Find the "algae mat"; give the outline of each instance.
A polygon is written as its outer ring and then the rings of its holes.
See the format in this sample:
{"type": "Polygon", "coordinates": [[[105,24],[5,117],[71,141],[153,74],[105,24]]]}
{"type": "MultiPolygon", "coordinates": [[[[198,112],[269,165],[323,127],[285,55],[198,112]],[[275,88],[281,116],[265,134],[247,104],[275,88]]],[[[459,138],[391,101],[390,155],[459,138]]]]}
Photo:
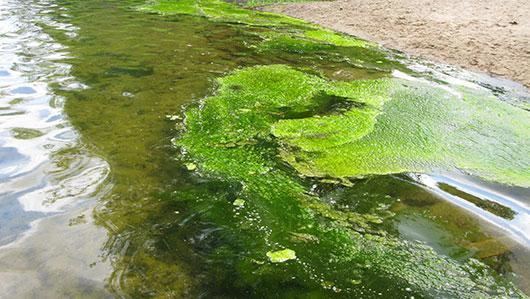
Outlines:
{"type": "MultiPolygon", "coordinates": [[[[491,130],[504,114],[506,127],[501,134],[526,134],[528,126],[519,128],[516,123],[506,123],[518,110],[506,104],[498,104],[495,99],[482,98],[481,107],[493,106],[494,115],[480,114],[477,99],[468,94],[458,95],[400,80],[333,82],[280,65],[243,69],[219,80],[215,96],[207,98],[196,108],[186,109],[184,133],[176,142],[190,158],[201,174],[240,185],[236,201],[244,200],[244,205],[237,204],[235,216],[239,220],[237,238],[245,239],[260,236],[240,257],[241,268],[262,275],[276,275],[269,265],[262,265],[265,251],[270,258],[272,250],[288,250],[289,257],[279,257],[281,261],[296,260],[287,267],[290,274],[320,284],[325,288],[358,295],[377,295],[380,287],[366,289],[369,279],[388,280],[384,285],[384,292],[412,292],[431,296],[482,297],[493,295],[516,295],[516,291],[496,280],[496,276],[477,261],[461,265],[437,254],[428,247],[389,237],[376,226],[384,221],[376,215],[336,211],[324,203],[288,171],[280,166],[282,158],[295,168],[298,174],[343,180],[349,176],[408,171],[428,171],[435,167],[459,167],[472,169],[489,178],[519,179],[526,184],[525,170],[512,163],[502,164],[502,158],[487,165],[485,154],[495,157],[496,149],[491,145],[487,152],[476,151],[474,146],[466,147],[462,140],[477,142],[475,135],[482,139],[481,128],[485,128],[489,134],[495,134],[491,130]],[[439,113],[456,104],[465,118],[439,113]],[[300,241],[292,236],[303,236],[307,241],[300,241]],[[482,160],[472,161],[477,155],[482,160]],[[459,145],[453,153],[450,148],[459,145]]],[[[496,140],[509,136],[493,136],[496,140]]]]}

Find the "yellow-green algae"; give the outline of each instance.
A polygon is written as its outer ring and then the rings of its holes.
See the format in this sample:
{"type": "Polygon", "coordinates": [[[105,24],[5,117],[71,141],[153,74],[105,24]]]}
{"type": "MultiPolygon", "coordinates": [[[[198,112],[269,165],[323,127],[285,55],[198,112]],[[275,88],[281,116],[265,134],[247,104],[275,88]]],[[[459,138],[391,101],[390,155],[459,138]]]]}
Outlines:
{"type": "Polygon", "coordinates": [[[312,0],[248,0],[241,3],[246,7],[256,7],[274,4],[287,3],[307,2],[309,2],[312,0]]]}
{"type": "Polygon", "coordinates": [[[278,38],[286,38],[284,34],[288,32],[290,36],[297,39],[306,38],[318,43],[343,47],[376,47],[376,45],[353,37],[341,34],[301,20],[282,15],[260,11],[246,9],[237,5],[219,0],[156,0],[140,7],[139,10],[167,14],[176,14],[200,16],[205,17],[211,21],[228,23],[241,24],[249,26],[272,27],[277,31],[268,31],[269,36],[274,35],[278,38]],[[276,30],[283,29],[283,34],[276,30]]]}
{"type": "Polygon", "coordinates": [[[239,7],[236,5],[219,0],[158,0],[150,2],[146,5],[140,6],[140,10],[165,14],[179,14],[200,16],[208,18],[210,20],[220,22],[237,23],[249,25],[264,26],[307,25],[307,23],[297,19],[270,13],[250,10],[239,7]]]}
{"type": "MultiPolygon", "coordinates": [[[[462,264],[437,253],[428,246],[391,237],[377,227],[382,221],[381,216],[337,210],[320,200],[304,182],[282,164],[279,153],[302,174],[310,175],[327,170],[326,176],[339,177],[350,168],[351,175],[414,170],[411,165],[430,165],[434,161],[446,166],[469,153],[464,150],[447,162],[433,149],[439,145],[429,140],[439,138],[427,127],[423,133],[418,122],[423,117],[433,117],[429,112],[440,107],[428,102],[450,101],[451,95],[439,90],[427,95],[419,86],[409,86],[399,80],[366,81],[336,83],[280,65],[244,68],[218,80],[217,93],[185,111],[185,127],[176,142],[188,158],[198,165],[198,171],[203,176],[237,186],[238,192],[235,196],[245,200],[245,208],[234,210],[235,226],[220,206],[232,206],[233,199],[218,197],[181,194],[181,198],[187,198],[207,210],[201,215],[231,231],[245,248],[234,261],[242,283],[255,283],[271,276],[294,277],[310,286],[315,284],[342,294],[372,296],[379,293],[443,297],[476,298],[493,297],[525,297],[522,293],[478,261],[472,259],[462,264]],[[394,131],[395,149],[384,148],[386,153],[359,151],[357,160],[368,159],[367,165],[376,165],[373,171],[367,166],[357,167],[349,161],[325,168],[324,160],[316,159],[333,150],[343,159],[354,159],[354,149],[344,148],[382,128],[393,129],[389,120],[383,121],[382,116],[393,113],[411,122],[421,133],[416,141],[407,139],[407,129],[394,131]],[[263,255],[287,248],[296,252],[297,260],[281,266],[289,267],[285,271],[263,263],[263,255]],[[390,103],[405,103],[409,100],[420,101],[419,106],[396,105],[386,109],[390,103]],[[400,151],[408,151],[411,146],[423,146],[411,155],[399,155],[400,151]],[[335,109],[334,105],[347,101],[356,103],[345,109],[335,109]],[[310,236],[303,242],[295,236],[310,236]],[[408,120],[403,116],[408,113],[414,115],[408,120]],[[374,279],[378,281],[377,285],[370,284],[374,279]],[[319,116],[310,114],[319,110],[319,116]]],[[[497,164],[502,171],[486,171],[481,173],[511,178],[517,175],[497,164]]],[[[503,105],[481,102],[481,106],[501,109],[493,114],[503,116],[502,111],[516,113],[503,105]]],[[[464,115],[474,111],[475,103],[458,98],[464,115]]],[[[451,127],[469,122],[453,122],[445,129],[462,130],[461,136],[466,136],[465,128],[451,127]]],[[[441,113],[438,118],[432,119],[429,124],[445,123],[447,115],[441,113]]],[[[463,166],[482,165],[475,161],[463,166]]],[[[382,141],[374,139],[373,146],[382,141]]],[[[484,102],[493,101],[483,97],[484,102]]],[[[504,134],[513,133],[507,129],[504,134]]]]}
{"type": "Polygon", "coordinates": [[[218,0],[156,0],[139,7],[139,10],[167,15],[188,15],[206,18],[210,22],[221,23],[236,27],[249,36],[245,43],[248,48],[254,50],[259,54],[264,54],[281,57],[296,64],[306,60],[310,64],[322,65],[323,61],[327,64],[342,64],[342,71],[348,65],[354,68],[361,68],[365,71],[370,70],[389,73],[393,68],[408,72],[406,68],[398,62],[388,58],[389,53],[378,45],[350,36],[332,31],[307,22],[282,15],[247,9],[238,5],[218,0]]]}
{"type": "Polygon", "coordinates": [[[322,29],[316,29],[314,30],[309,30],[305,31],[305,36],[310,38],[331,44],[338,46],[349,47],[364,47],[372,45],[366,41],[347,36],[342,35],[330,30],[322,29]]]}
{"type": "Polygon", "coordinates": [[[526,187],[530,186],[530,131],[529,112],[502,102],[487,93],[463,89],[451,92],[439,87],[428,84],[392,79],[341,83],[339,87],[324,88],[331,94],[349,98],[367,104],[361,109],[353,109],[340,115],[322,116],[317,115],[309,118],[282,120],[273,126],[273,132],[283,145],[281,156],[301,173],[308,176],[341,178],[362,176],[369,174],[384,174],[406,172],[432,172],[459,169],[488,180],[526,187]],[[343,132],[362,132],[340,139],[336,135],[344,136],[343,132]],[[354,115],[363,113],[362,118],[354,115]],[[358,125],[353,120],[363,124],[358,125]]]}
{"type": "Polygon", "coordinates": [[[287,262],[285,261],[296,259],[296,252],[290,249],[284,249],[282,250],[274,251],[270,251],[266,254],[269,259],[272,263],[278,263],[287,262]]]}

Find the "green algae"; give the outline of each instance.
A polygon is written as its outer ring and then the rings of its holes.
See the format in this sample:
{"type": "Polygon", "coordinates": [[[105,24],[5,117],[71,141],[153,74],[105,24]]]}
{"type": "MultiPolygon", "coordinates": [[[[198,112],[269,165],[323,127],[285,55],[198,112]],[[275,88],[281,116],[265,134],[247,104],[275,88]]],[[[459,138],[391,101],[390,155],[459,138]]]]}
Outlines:
{"type": "MultiPolygon", "coordinates": [[[[112,263],[113,273],[108,279],[108,288],[120,297],[287,297],[300,298],[359,297],[366,298],[382,296],[419,297],[440,293],[440,289],[421,291],[429,288],[421,279],[433,276],[446,262],[431,267],[436,270],[427,271],[421,267],[410,275],[412,264],[440,257],[412,241],[410,252],[402,256],[409,246],[390,251],[378,241],[366,241],[364,236],[381,236],[385,241],[391,221],[388,211],[374,209],[342,209],[313,191],[312,182],[298,179],[285,163],[277,158],[278,148],[270,124],[262,123],[264,128],[258,135],[250,123],[244,137],[238,139],[238,134],[219,135],[210,143],[211,153],[256,147],[256,156],[264,155],[265,167],[245,167],[248,160],[234,154],[234,172],[249,177],[265,176],[248,184],[237,175],[231,177],[203,168],[202,160],[191,155],[183,157],[168,145],[175,134],[173,121],[178,121],[179,128],[188,125],[173,116],[181,107],[210,93],[212,79],[237,67],[275,63],[288,63],[313,74],[310,84],[322,86],[314,89],[304,85],[288,105],[282,104],[282,93],[274,91],[276,84],[263,84],[278,101],[270,110],[272,123],[284,120],[341,115],[355,107],[377,112],[387,98],[384,92],[367,100],[349,101],[352,92],[364,90],[349,88],[348,84],[390,84],[385,80],[328,83],[323,77],[345,80],[387,77],[394,65],[384,63],[381,67],[368,69],[383,55],[365,47],[344,47],[314,40],[296,25],[275,25],[274,29],[300,40],[325,45],[331,50],[286,53],[282,48],[260,48],[273,35],[265,34],[271,21],[265,20],[256,25],[234,21],[230,18],[189,17],[192,13],[174,16],[168,11],[164,17],[119,8],[129,1],[60,1],[73,18],[67,20],[79,28],[79,38],[65,40],[72,57],[66,62],[73,65],[73,74],[92,88],[67,92],[66,108],[69,118],[79,131],[84,142],[94,146],[94,151],[110,163],[112,188],[94,212],[97,222],[108,230],[109,238],[102,251],[112,263]],[[289,247],[303,258],[279,264],[270,263],[265,253],[289,247]],[[312,98],[299,105],[306,92],[311,92],[312,98]],[[186,171],[187,162],[198,166],[194,171],[186,171]],[[402,280],[397,259],[405,264],[402,280]],[[238,199],[245,201],[244,207],[233,204],[238,199]],[[342,57],[366,61],[350,63],[342,57]],[[391,262],[383,274],[385,258],[391,262]],[[131,92],[135,97],[123,97],[124,92],[131,92]]],[[[223,93],[248,90],[249,108],[218,109],[226,114],[247,115],[246,122],[261,121],[252,114],[268,107],[252,106],[252,92],[261,92],[234,80],[223,93]]],[[[471,229],[474,245],[481,250],[477,224],[459,227],[462,222],[454,213],[438,213],[455,223],[449,227],[466,239],[471,229]]],[[[447,294],[458,297],[464,285],[472,286],[466,277],[463,282],[438,278],[438,285],[449,283],[447,294]]],[[[359,199],[375,203],[383,200],[359,192],[359,199]]],[[[498,278],[485,269],[485,285],[498,278]]],[[[463,268],[473,274],[482,267],[476,265],[463,268]]],[[[348,183],[340,179],[327,178],[320,181],[348,183]]],[[[266,82],[275,78],[262,72],[266,82]]],[[[451,255],[449,270],[456,267],[451,255]]],[[[209,122],[203,126],[217,127],[217,123],[209,122]]],[[[446,274],[449,278],[456,274],[448,270],[446,274]]],[[[258,84],[260,80],[254,80],[247,85],[258,84]]],[[[509,294],[500,287],[498,293],[509,294]]],[[[212,105],[209,98],[203,104],[212,105]]],[[[295,75],[286,71],[286,77],[295,75]]]]}
{"type": "Polygon", "coordinates": [[[282,15],[260,11],[246,9],[237,5],[218,0],[184,0],[180,1],[158,0],[139,7],[141,11],[154,12],[164,14],[178,14],[199,16],[206,17],[209,21],[248,25],[248,26],[271,27],[275,29],[266,32],[263,36],[273,37],[278,45],[283,42],[292,48],[296,48],[296,43],[306,47],[328,47],[332,45],[342,47],[377,47],[372,43],[324,29],[316,25],[297,19],[282,15]],[[313,43],[303,40],[303,38],[311,39],[313,43]]]}
{"type": "Polygon", "coordinates": [[[265,37],[264,41],[259,46],[259,51],[283,51],[289,53],[302,54],[323,52],[328,51],[334,49],[333,45],[325,43],[321,43],[308,39],[295,36],[288,34],[274,34],[269,37],[262,34],[263,37],[265,37]]]}
{"type": "MultiPolygon", "coordinates": [[[[484,297],[502,295],[522,297],[521,293],[497,277],[485,266],[477,261],[471,260],[464,264],[457,263],[422,244],[399,240],[388,235],[377,226],[384,221],[376,215],[336,210],[323,202],[287,170],[279,165],[277,147],[283,148],[281,156],[285,158],[285,152],[295,153],[292,161],[286,160],[302,174],[307,175],[312,168],[299,168],[313,161],[297,159],[298,152],[290,148],[295,146],[303,151],[320,151],[324,153],[350,144],[361,138],[374,132],[379,124],[378,115],[385,115],[384,108],[392,101],[391,92],[395,82],[351,82],[348,89],[344,83],[335,83],[280,65],[273,65],[243,69],[218,80],[219,88],[215,95],[205,99],[198,107],[189,107],[185,113],[185,129],[176,142],[190,158],[200,165],[201,175],[240,185],[237,197],[245,199],[245,210],[237,211],[234,217],[240,221],[233,230],[236,237],[255,245],[239,255],[242,279],[255,279],[246,277],[245,270],[260,274],[262,279],[274,272],[274,268],[242,266],[248,261],[260,260],[260,254],[273,252],[278,246],[292,248],[298,258],[288,272],[309,284],[313,282],[326,289],[353,294],[361,294],[351,281],[385,280],[385,292],[406,293],[405,287],[416,293],[431,296],[484,297]],[[351,121],[325,120],[318,125],[306,126],[293,133],[289,122],[307,121],[307,118],[285,119],[289,115],[302,113],[320,107],[317,96],[321,92],[343,96],[344,100],[364,104],[351,106],[350,110],[329,117],[352,119],[351,121]],[[319,242],[307,248],[307,243],[293,240],[295,235],[308,235],[319,242]],[[356,131],[344,139],[334,135],[332,126],[338,126],[338,130],[348,130],[345,126],[356,131]],[[352,125],[354,121],[371,123],[360,129],[352,125]],[[347,114],[356,109],[367,112],[363,117],[360,113],[347,114]],[[321,136],[315,136],[320,128],[325,128],[321,136]],[[323,139],[322,145],[315,144],[323,139]]],[[[226,214],[208,214],[217,223],[227,223],[226,214]]],[[[370,163],[380,162],[379,169],[386,169],[385,160],[379,157],[370,163]]],[[[315,115],[308,118],[319,123],[324,116],[315,115]]],[[[390,157],[393,163],[401,157],[390,157]]]]}
{"type": "Polygon", "coordinates": [[[17,127],[17,128],[10,129],[12,133],[14,138],[24,140],[38,138],[45,134],[39,130],[36,129],[26,128],[17,127]]]}
{"type": "MultiPolygon", "coordinates": [[[[260,11],[247,9],[234,4],[218,0],[180,0],[176,1],[166,0],[158,0],[139,7],[141,11],[153,12],[165,14],[178,14],[200,16],[215,22],[220,22],[242,24],[253,26],[268,27],[274,27],[275,31],[268,31],[267,34],[276,39],[275,43],[280,44],[283,42],[290,45],[292,49],[297,46],[292,43],[298,43],[303,47],[318,47],[315,43],[304,42],[301,38],[307,38],[320,43],[320,47],[324,47],[328,45],[343,47],[376,47],[376,45],[356,38],[328,30],[301,20],[282,15],[260,11]]],[[[252,6],[252,3],[244,3],[252,6]]]]}
{"type": "Polygon", "coordinates": [[[261,6],[278,4],[285,3],[291,3],[308,2],[312,0],[249,0],[247,1],[242,1],[242,5],[246,7],[257,7],[261,6]]]}
{"type": "Polygon", "coordinates": [[[348,36],[343,35],[336,32],[324,29],[318,29],[316,30],[308,30],[304,32],[305,36],[312,39],[317,40],[331,44],[336,46],[347,47],[366,47],[371,46],[375,47],[375,45],[363,40],[358,39],[348,36]]]}
{"type": "Polygon", "coordinates": [[[259,54],[278,57],[288,61],[296,61],[296,65],[303,60],[309,64],[320,65],[315,71],[320,72],[324,70],[321,64],[342,64],[341,70],[334,70],[339,73],[346,69],[345,65],[349,65],[353,68],[362,69],[364,74],[370,69],[378,73],[385,72],[389,73],[393,68],[408,72],[406,68],[395,60],[390,59],[388,51],[372,43],[347,35],[331,31],[307,22],[282,15],[247,9],[239,5],[218,0],[187,0],[181,1],[159,0],[151,2],[139,7],[138,10],[166,15],[188,15],[206,18],[210,22],[227,24],[236,27],[248,35],[245,43],[248,48],[259,54]]]}
{"type": "Polygon", "coordinates": [[[271,13],[255,11],[242,8],[236,5],[219,0],[185,0],[181,1],[163,0],[158,0],[139,7],[139,9],[143,11],[167,14],[178,14],[191,15],[205,17],[212,21],[259,26],[275,26],[298,25],[306,25],[308,24],[300,20],[271,13]]]}
{"type": "MultiPolygon", "coordinates": [[[[525,187],[530,185],[530,177],[528,176],[530,151],[530,122],[513,120],[528,120],[528,112],[499,101],[491,95],[462,89],[456,93],[422,83],[388,79],[387,100],[375,118],[377,123],[371,130],[361,137],[337,146],[335,136],[323,134],[310,140],[307,138],[320,133],[318,126],[308,126],[307,123],[321,123],[320,118],[314,117],[308,119],[283,121],[290,122],[289,127],[303,126],[307,130],[294,140],[280,130],[273,131],[287,148],[282,153],[283,158],[304,175],[320,177],[357,177],[369,174],[381,174],[407,172],[432,172],[459,169],[488,180],[517,185],[525,187]]],[[[335,129],[340,130],[349,129],[339,124],[335,129]]],[[[349,117],[347,113],[334,118],[349,117]]]]}
{"type": "Polygon", "coordinates": [[[235,200],[234,199],[233,205],[236,206],[240,207],[244,206],[245,202],[245,200],[239,198],[235,200]]]}
{"type": "Polygon", "coordinates": [[[296,259],[296,252],[290,249],[282,249],[284,250],[274,251],[270,251],[266,254],[269,259],[272,263],[282,263],[287,261],[290,260],[296,259]]]}
{"type": "Polygon", "coordinates": [[[410,172],[425,172],[460,169],[491,180],[524,186],[528,186],[530,127],[528,123],[511,121],[513,115],[518,119],[527,119],[527,112],[505,104],[486,94],[475,94],[464,89],[458,95],[434,86],[394,79],[334,83],[280,66],[272,66],[243,71],[220,80],[219,98],[236,95],[240,100],[228,107],[211,104],[217,108],[203,112],[224,116],[231,111],[244,111],[238,114],[237,119],[216,117],[216,121],[227,125],[231,130],[224,131],[215,137],[219,143],[233,144],[237,136],[267,138],[270,132],[277,138],[282,146],[279,154],[303,175],[315,177],[347,178],[375,174],[410,172]],[[357,107],[338,113],[298,118],[291,117],[321,108],[320,93],[341,97],[343,101],[357,103],[357,107]],[[250,109],[261,109],[282,119],[272,123],[271,117],[256,117],[250,109]],[[259,101],[262,97],[271,100],[266,106],[259,101]],[[255,131],[250,130],[251,125],[260,129],[255,131]]]}
{"type": "Polygon", "coordinates": [[[185,165],[187,170],[192,171],[193,171],[197,168],[196,164],[192,163],[188,163],[185,165]]]}

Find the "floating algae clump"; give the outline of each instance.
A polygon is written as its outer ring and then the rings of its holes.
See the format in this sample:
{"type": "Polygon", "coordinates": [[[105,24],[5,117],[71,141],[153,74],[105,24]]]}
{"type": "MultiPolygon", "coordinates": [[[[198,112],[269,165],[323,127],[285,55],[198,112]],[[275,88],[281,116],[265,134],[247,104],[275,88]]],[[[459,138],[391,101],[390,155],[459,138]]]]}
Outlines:
{"type": "Polygon", "coordinates": [[[285,249],[283,250],[275,251],[271,251],[267,252],[267,256],[272,263],[281,263],[290,260],[296,259],[296,252],[290,249],[285,249]]]}
{"type": "MultiPolygon", "coordinates": [[[[219,196],[182,193],[180,197],[192,201],[206,221],[217,223],[233,245],[224,245],[213,256],[238,256],[229,263],[237,269],[239,283],[258,286],[260,282],[273,280],[290,281],[294,280],[305,289],[339,292],[348,296],[370,297],[382,293],[400,296],[424,296],[470,298],[485,297],[525,297],[522,293],[475,259],[461,264],[437,253],[429,247],[419,243],[404,241],[387,235],[379,226],[383,219],[375,215],[335,210],[312,193],[306,182],[285,166],[281,158],[290,163],[301,174],[337,177],[427,169],[431,163],[449,167],[453,163],[462,163],[461,167],[475,169],[491,178],[495,175],[512,178],[519,175],[504,170],[504,165],[478,167],[480,161],[463,159],[468,152],[462,149],[447,161],[437,156],[446,152],[435,149],[451,135],[436,144],[429,139],[438,137],[427,130],[414,141],[399,138],[414,127],[421,131],[421,113],[430,116],[430,111],[441,106],[428,107],[429,97],[442,98],[450,105],[455,104],[449,98],[453,95],[437,90],[432,94],[407,86],[403,82],[390,80],[343,82],[332,82],[280,65],[272,65],[242,69],[219,80],[216,94],[203,100],[199,105],[188,107],[185,112],[185,127],[176,141],[188,158],[198,164],[201,176],[238,186],[236,194],[229,196],[220,191],[219,196]],[[392,130],[391,122],[395,118],[383,119],[388,113],[402,118],[407,112],[416,116],[409,119],[413,124],[395,132],[391,143],[385,144],[376,137],[368,143],[365,138],[382,130],[392,130]],[[297,257],[288,263],[271,264],[263,260],[282,249],[287,248],[297,257]],[[327,153],[336,149],[337,165],[326,166],[327,153]],[[231,204],[235,198],[245,201],[244,210],[231,204]],[[410,154],[399,154],[409,150],[410,144],[423,147],[410,154]],[[407,100],[420,101],[423,106],[405,105],[407,100]],[[368,153],[380,143],[384,151],[368,153]],[[351,146],[357,142],[367,142],[366,148],[351,146]],[[369,161],[357,166],[362,158],[369,161]],[[355,149],[361,157],[355,158],[355,149]],[[413,158],[421,161],[415,165],[413,158]]],[[[516,113],[509,108],[486,102],[492,99],[484,99],[479,106],[505,110],[490,112],[503,118],[504,113],[516,113]]],[[[475,102],[458,98],[463,116],[472,117],[469,110],[475,102]]],[[[445,130],[462,131],[459,136],[465,136],[466,129],[452,127],[462,123],[453,121],[445,130]]],[[[447,120],[443,114],[428,123],[447,120]]],[[[507,126],[505,134],[512,133],[507,126]]]]}

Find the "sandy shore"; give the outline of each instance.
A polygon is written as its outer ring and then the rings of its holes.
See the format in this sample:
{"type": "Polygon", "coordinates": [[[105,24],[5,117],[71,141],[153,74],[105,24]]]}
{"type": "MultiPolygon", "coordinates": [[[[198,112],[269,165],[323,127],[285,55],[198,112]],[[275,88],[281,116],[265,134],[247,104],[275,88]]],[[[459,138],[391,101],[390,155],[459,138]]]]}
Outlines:
{"type": "Polygon", "coordinates": [[[416,56],[424,57],[431,60],[460,66],[470,70],[480,71],[519,82],[530,88],[530,3],[526,0],[463,0],[459,1],[447,0],[339,0],[331,2],[319,2],[297,3],[263,7],[264,10],[278,12],[317,23],[330,28],[380,43],[389,48],[397,49],[416,56]]]}

